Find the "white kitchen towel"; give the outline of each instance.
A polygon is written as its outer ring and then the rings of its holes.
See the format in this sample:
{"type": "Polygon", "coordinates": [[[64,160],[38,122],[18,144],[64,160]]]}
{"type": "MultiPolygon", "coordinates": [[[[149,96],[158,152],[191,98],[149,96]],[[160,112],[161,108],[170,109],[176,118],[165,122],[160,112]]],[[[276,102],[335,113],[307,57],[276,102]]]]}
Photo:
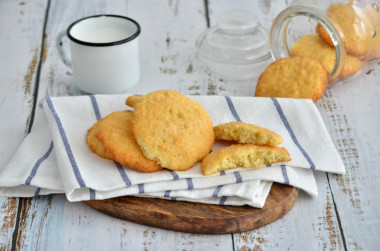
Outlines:
{"type": "MultiPolygon", "coordinates": [[[[310,100],[265,98],[208,96],[191,96],[191,98],[199,102],[209,113],[215,125],[232,121],[241,121],[265,127],[282,135],[285,140],[281,146],[286,147],[293,161],[255,169],[241,169],[231,170],[212,176],[202,176],[199,163],[185,172],[164,171],[148,174],[135,171],[118,163],[98,157],[88,149],[85,138],[88,129],[100,118],[114,111],[129,109],[124,103],[127,95],[99,95],[97,96],[87,96],[46,98],[44,105],[46,117],[39,116],[33,131],[28,136],[8,165],[0,169],[0,194],[10,196],[30,196],[64,192],[70,202],[93,199],[103,199],[126,195],[163,198],[174,200],[196,201],[215,204],[238,205],[246,204],[257,207],[262,207],[269,192],[272,181],[296,186],[312,195],[317,195],[317,189],[312,170],[317,170],[336,173],[345,173],[344,167],[315,106],[310,100]]],[[[225,143],[215,143],[213,150],[223,147],[225,143]]]]}

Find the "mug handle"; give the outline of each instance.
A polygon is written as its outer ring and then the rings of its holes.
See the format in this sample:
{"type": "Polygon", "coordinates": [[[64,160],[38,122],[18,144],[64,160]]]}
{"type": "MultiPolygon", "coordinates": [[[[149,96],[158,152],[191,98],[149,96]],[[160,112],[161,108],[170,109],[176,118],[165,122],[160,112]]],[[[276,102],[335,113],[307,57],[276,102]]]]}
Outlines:
{"type": "Polygon", "coordinates": [[[58,35],[56,39],[56,45],[58,52],[59,55],[64,64],[70,68],[72,68],[72,64],[71,59],[68,58],[66,53],[65,52],[63,48],[63,44],[62,40],[65,35],[66,37],[66,30],[62,30],[58,35]]]}

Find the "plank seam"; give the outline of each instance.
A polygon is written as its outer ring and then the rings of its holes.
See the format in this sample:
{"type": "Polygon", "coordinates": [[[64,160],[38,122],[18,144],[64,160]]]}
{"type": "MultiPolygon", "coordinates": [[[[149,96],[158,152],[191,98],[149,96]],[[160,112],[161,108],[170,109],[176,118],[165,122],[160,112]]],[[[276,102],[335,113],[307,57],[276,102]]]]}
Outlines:
{"type": "Polygon", "coordinates": [[[334,197],[334,195],[332,191],[329,179],[329,175],[330,174],[326,173],[328,183],[330,191],[331,191],[332,202],[333,202],[335,212],[337,219],[338,224],[340,232],[341,232],[342,242],[343,242],[344,250],[347,251],[347,247],[345,238],[341,221],[337,208],[336,203],[334,197]]]}
{"type": "Polygon", "coordinates": [[[235,245],[234,234],[231,234],[232,238],[232,250],[235,251],[236,250],[235,245]]]}
{"type": "MultiPolygon", "coordinates": [[[[44,19],[44,23],[43,27],[41,44],[39,60],[37,68],[36,75],[35,86],[33,94],[33,103],[30,120],[28,127],[28,134],[31,131],[34,120],[37,103],[37,99],[39,87],[40,75],[42,66],[43,56],[43,51],[45,44],[45,35],[48,17],[50,6],[50,0],[47,0],[47,5],[44,19]]],[[[23,207],[23,203],[24,199],[22,198],[18,198],[18,206],[15,225],[15,228],[12,235],[12,242],[11,251],[15,251],[16,249],[17,242],[20,223],[21,213],[23,207]]]]}
{"type": "Polygon", "coordinates": [[[50,0],[47,0],[47,4],[43,29],[42,35],[42,39],[40,51],[40,55],[38,64],[36,74],[35,86],[33,94],[33,104],[28,131],[29,134],[31,130],[33,125],[35,114],[37,104],[37,100],[39,87],[40,77],[42,65],[44,49],[45,45],[45,36],[47,23],[50,6],[50,0]]]}
{"type": "Polygon", "coordinates": [[[22,207],[23,202],[22,198],[18,198],[18,205],[16,219],[14,232],[13,232],[12,236],[11,251],[15,251],[16,249],[17,240],[19,227],[20,220],[22,207]]]}
{"type": "Polygon", "coordinates": [[[208,0],[204,0],[205,11],[205,15],[207,26],[207,28],[210,28],[210,21],[209,14],[209,10],[208,6],[209,6],[208,0]]]}

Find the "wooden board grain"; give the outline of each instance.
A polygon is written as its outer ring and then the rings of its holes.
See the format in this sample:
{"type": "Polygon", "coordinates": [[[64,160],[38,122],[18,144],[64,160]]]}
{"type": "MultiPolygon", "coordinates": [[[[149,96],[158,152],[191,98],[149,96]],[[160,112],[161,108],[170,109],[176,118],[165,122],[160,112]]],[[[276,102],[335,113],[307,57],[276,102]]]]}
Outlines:
{"type": "Polygon", "coordinates": [[[144,198],[127,196],[103,200],[85,201],[86,204],[106,214],[122,219],[136,223],[154,227],[177,231],[200,234],[226,234],[246,231],[258,228],[268,224],[284,216],[292,208],[296,201],[298,196],[298,189],[290,186],[274,183],[269,194],[264,207],[260,209],[247,206],[224,206],[178,201],[172,201],[160,199],[144,198]]]}

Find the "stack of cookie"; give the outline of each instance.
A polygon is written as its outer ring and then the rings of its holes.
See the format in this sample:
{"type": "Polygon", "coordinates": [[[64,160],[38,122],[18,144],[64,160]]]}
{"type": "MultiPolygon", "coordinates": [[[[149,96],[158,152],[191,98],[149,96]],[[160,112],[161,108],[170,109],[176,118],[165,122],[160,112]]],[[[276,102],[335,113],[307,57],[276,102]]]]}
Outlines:
{"type": "Polygon", "coordinates": [[[198,161],[204,158],[211,150],[214,140],[213,124],[208,114],[201,105],[179,93],[172,91],[156,91],[143,96],[132,96],[127,99],[127,104],[133,107],[135,111],[118,111],[110,114],[96,123],[87,132],[87,143],[91,150],[101,157],[112,159],[124,165],[142,172],[156,172],[165,168],[178,171],[190,169],[198,161]]]}
{"type": "Polygon", "coordinates": [[[197,162],[202,160],[202,172],[206,175],[214,174],[228,169],[242,167],[251,167],[256,168],[261,166],[291,160],[288,153],[284,148],[274,147],[282,142],[281,136],[264,128],[240,122],[234,122],[214,127],[210,117],[201,105],[193,100],[177,92],[171,91],[156,91],[142,96],[131,96],[127,98],[126,104],[132,107],[135,111],[116,111],[97,121],[87,132],[87,143],[92,152],[103,158],[111,159],[140,172],[155,172],[160,171],[164,168],[176,171],[184,171],[194,166],[197,162]],[[238,144],[210,153],[215,139],[236,141],[238,144]]]}
{"type": "Polygon", "coordinates": [[[229,169],[242,168],[258,168],[263,166],[280,162],[286,162],[291,160],[289,154],[285,148],[275,147],[283,142],[283,140],[281,136],[274,132],[265,128],[242,122],[231,122],[224,124],[218,125],[214,127],[215,139],[231,141],[239,143],[226,147],[214,152],[210,153],[207,157],[203,159],[201,167],[203,174],[208,175],[215,174],[229,169]]]}
{"type": "MultiPolygon", "coordinates": [[[[329,18],[339,31],[345,44],[346,51],[349,55],[354,56],[360,59],[373,59],[380,56],[380,36],[376,32],[380,27],[380,19],[378,7],[375,2],[368,1],[355,5],[355,1],[350,1],[350,3],[346,4],[339,3],[331,5],[327,10],[327,15],[329,18]]],[[[328,32],[319,23],[317,26],[317,33],[323,40],[325,42],[332,47],[334,46],[328,32]]]]}
{"type": "Polygon", "coordinates": [[[101,119],[88,130],[87,137],[87,143],[90,149],[100,157],[114,160],[124,165],[126,165],[140,172],[154,172],[162,170],[162,167],[155,162],[145,157],[135,139],[132,131],[131,122],[133,118],[133,111],[116,111],[101,119]]]}
{"type": "MultiPolygon", "coordinates": [[[[319,23],[316,29],[317,35],[307,35],[302,37],[292,45],[291,49],[292,57],[281,59],[271,64],[263,73],[258,81],[256,91],[256,96],[275,97],[304,98],[312,99],[315,103],[322,95],[328,82],[328,76],[332,71],[336,61],[336,56],[334,46],[329,34],[319,23]]],[[[380,56],[380,36],[376,36],[376,29],[380,28],[379,19],[379,15],[376,9],[369,4],[366,8],[358,9],[351,3],[347,4],[338,3],[330,6],[327,10],[327,15],[340,33],[346,49],[346,54],[343,60],[343,68],[338,78],[346,78],[354,75],[360,71],[364,64],[365,60],[369,60],[380,56]]]]}

